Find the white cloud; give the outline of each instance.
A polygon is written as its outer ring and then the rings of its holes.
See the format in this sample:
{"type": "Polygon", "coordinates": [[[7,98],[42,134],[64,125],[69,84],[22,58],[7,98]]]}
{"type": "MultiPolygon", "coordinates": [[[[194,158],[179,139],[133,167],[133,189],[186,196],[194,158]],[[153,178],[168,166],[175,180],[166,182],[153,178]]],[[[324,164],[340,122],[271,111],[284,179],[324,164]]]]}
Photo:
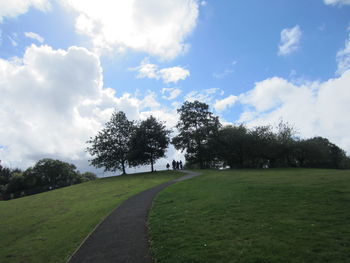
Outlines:
{"type": "Polygon", "coordinates": [[[180,80],[184,80],[188,77],[190,76],[190,71],[179,66],[172,67],[168,68],[158,69],[158,66],[150,63],[148,58],[147,58],[143,60],[142,59],[140,66],[133,68],[129,69],[131,70],[138,71],[138,73],[137,77],[140,78],[145,78],[162,79],[164,83],[176,83],[180,80]]]}
{"type": "Polygon", "coordinates": [[[350,139],[348,135],[350,128],[350,116],[346,113],[350,111],[350,95],[348,88],[350,81],[350,69],[339,77],[321,83],[317,82],[312,82],[296,85],[284,79],[275,77],[256,83],[254,89],[240,96],[239,100],[246,108],[240,117],[239,122],[245,122],[252,126],[277,123],[281,117],[286,121],[295,125],[303,137],[322,136],[327,138],[341,147],[350,153],[350,139]]]}
{"type": "Polygon", "coordinates": [[[0,23],[2,23],[5,17],[12,18],[25,13],[32,7],[38,9],[42,11],[46,11],[50,9],[51,5],[49,0],[15,0],[17,1],[9,0],[0,0],[0,23]]]}
{"type": "Polygon", "coordinates": [[[350,0],[324,0],[324,3],[328,5],[350,5],[350,0]]]}
{"type": "Polygon", "coordinates": [[[15,41],[16,37],[15,35],[11,36],[8,36],[8,38],[12,46],[17,47],[18,45],[17,41],[16,40],[15,41]]]}
{"type": "Polygon", "coordinates": [[[232,69],[225,69],[223,72],[215,73],[212,74],[214,78],[219,79],[221,79],[233,73],[235,71],[232,69]]]}
{"type": "Polygon", "coordinates": [[[297,50],[299,46],[300,38],[301,40],[302,33],[299,26],[297,25],[291,28],[286,28],[281,31],[281,36],[278,54],[282,56],[287,55],[297,50]]]}
{"type": "Polygon", "coordinates": [[[172,59],[185,52],[189,47],[185,40],[188,35],[192,32],[196,25],[198,14],[198,2],[195,0],[164,0],[160,1],[156,0],[141,0],[119,1],[99,0],[101,1],[85,0],[60,0],[67,9],[75,11],[77,16],[76,23],[76,31],[90,37],[95,48],[100,51],[121,51],[127,48],[143,52],[160,57],[164,59],[172,59]]]}
{"type": "Polygon", "coordinates": [[[24,35],[29,38],[36,40],[41,43],[45,42],[44,41],[44,38],[38,34],[33,32],[25,32],[24,35]]]}
{"type": "Polygon", "coordinates": [[[149,62],[149,59],[145,58],[147,59],[142,60],[139,67],[131,68],[130,70],[138,71],[137,79],[138,78],[150,78],[159,79],[158,66],[149,62]]]}
{"type": "Polygon", "coordinates": [[[172,100],[177,98],[182,92],[180,89],[176,88],[163,88],[161,91],[162,94],[164,95],[161,97],[167,100],[172,100]]]}
{"type": "Polygon", "coordinates": [[[210,104],[213,102],[215,96],[220,95],[222,96],[224,93],[224,91],[218,88],[209,88],[211,89],[206,89],[199,91],[192,91],[188,93],[185,97],[186,102],[187,101],[191,101],[191,102],[196,100],[210,104]]]}
{"type": "Polygon", "coordinates": [[[189,70],[183,68],[178,66],[174,67],[166,68],[160,70],[159,72],[165,84],[166,83],[171,83],[171,82],[175,83],[179,81],[180,80],[185,80],[186,78],[190,76],[190,74],[189,70]]]}
{"type": "Polygon", "coordinates": [[[148,92],[148,93],[141,102],[140,107],[141,105],[141,109],[149,109],[154,110],[158,109],[161,105],[157,100],[157,96],[155,92],[149,91],[148,92]]]}
{"type": "Polygon", "coordinates": [[[345,44],[345,48],[337,52],[336,58],[337,62],[337,72],[335,72],[339,75],[343,74],[346,71],[350,69],[350,35],[345,44]]]}
{"type": "Polygon", "coordinates": [[[224,111],[235,104],[235,103],[238,99],[238,97],[233,95],[231,95],[225,98],[220,100],[216,100],[214,107],[216,111],[220,112],[224,111]]]}
{"type": "MultiPolygon", "coordinates": [[[[114,89],[103,87],[102,69],[98,57],[84,48],[71,47],[67,50],[55,50],[46,45],[38,47],[32,44],[25,52],[24,57],[11,60],[0,59],[0,127],[0,158],[5,164],[17,167],[26,168],[41,158],[48,157],[55,158],[74,163],[80,167],[86,169],[89,157],[85,151],[87,140],[96,133],[109,118],[114,109],[123,110],[130,119],[137,120],[152,113],[164,121],[176,122],[177,118],[176,111],[172,108],[161,108],[154,93],[150,92],[143,98],[138,98],[126,93],[118,98],[114,89]]],[[[170,154],[177,154],[175,150],[170,154]]]]}
{"type": "Polygon", "coordinates": [[[275,77],[256,83],[255,84],[255,88],[245,93],[240,95],[240,101],[245,104],[249,104],[254,106],[256,111],[261,112],[266,111],[270,109],[278,106],[282,103],[286,96],[288,96],[294,89],[294,85],[290,83],[286,80],[282,78],[275,77]]]}

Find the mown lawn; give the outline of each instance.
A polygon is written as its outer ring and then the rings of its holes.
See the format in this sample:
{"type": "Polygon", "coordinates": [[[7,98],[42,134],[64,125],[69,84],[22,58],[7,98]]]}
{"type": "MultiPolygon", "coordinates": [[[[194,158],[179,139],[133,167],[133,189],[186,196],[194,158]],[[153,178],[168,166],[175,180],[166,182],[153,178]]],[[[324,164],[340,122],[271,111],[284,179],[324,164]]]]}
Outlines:
{"type": "Polygon", "coordinates": [[[44,193],[8,201],[0,201],[0,262],[6,263],[53,262],[65,262],[71,254],[96,225],[110,213],[116,206],[129,197],[137,193],[182,175],[182,174],[171,171],[167,172],[161,172],[105,178],[44,193]]]}
{"type": "Polygon", "coordinates": [[[350,170],[295,169],[267,169],[263,170],[206,171],[200,176],[171,186],[159,193],[154,202],[149,221],[153,252],[157,263],[236,262],[262,263],[266,262],[277,263],[293,262],[297,263],[350,262],[350,170]]]}

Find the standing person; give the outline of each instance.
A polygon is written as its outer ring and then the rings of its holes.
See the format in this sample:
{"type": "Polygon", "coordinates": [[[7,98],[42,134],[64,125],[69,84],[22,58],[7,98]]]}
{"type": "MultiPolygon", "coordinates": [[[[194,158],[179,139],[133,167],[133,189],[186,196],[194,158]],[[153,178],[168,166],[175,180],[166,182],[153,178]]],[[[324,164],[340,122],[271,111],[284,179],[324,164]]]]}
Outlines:
{"type": "Polygon", "coordinates": [[[180,161],[180,167],[181,171],[183,168],[183,164],[181,160],[180,161]]]}
{"type": "Polygon", "coordinates": [[[176,169],[179,169],[179,161],[176,161],[176,169]]]}
{"type": "Polygon", "coordinates": [[[174,159],[172,162],[172,167],[174,171],[176,168],[176,161],[174,159]]]}
{"type": "Polygon", "coordinates": [[[166,165],[167,170],[169,170],[170,166],[170,164],[168,162],[166,165]]]}

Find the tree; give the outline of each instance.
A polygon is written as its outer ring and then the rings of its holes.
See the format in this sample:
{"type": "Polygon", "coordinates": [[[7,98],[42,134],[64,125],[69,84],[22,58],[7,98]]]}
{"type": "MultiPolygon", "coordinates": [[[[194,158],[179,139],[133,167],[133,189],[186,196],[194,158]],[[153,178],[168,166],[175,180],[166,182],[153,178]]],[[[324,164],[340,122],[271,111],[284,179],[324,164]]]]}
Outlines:
{"type": "Polygon", "coordinates": [[[268,126],[259,126],[255,127],[249,131],[250,136],[252,137],[252,141],[250,149],[251,149],[251,157],[253,160],[253,166],[260,168],[266,165],[270,166],[278,156],[276,155],[277,147],[277,135],[273,131],[272,126],[266,125],[268,126]]]}
{"type": "Polygon", "coordinates": [[[170,131],[166,129],[165,125],[161,122],[157,121],[152,115],[150,117],[140,123],[140,124],[136,129],[130,141],[130,146],[129,163],[134,166],[139,165],[146,165],[150,164],[152,173],[154,170],[154,164],[156,160],[160,158],[165,156],[165,152],[168,146],[169,142],[169,137],[170,131]]]}
{"type": "Polygon", "coordinates": [[[296,129],[291,125],[288,123],[281,120],[277,126],[277,132],[276,137],[277,143],[277,147],[275,151],[276,156],[278,156],[276,165],[281,166],[292,167],[297,165],[295,161],[296,160],[295,155],[296,146],[295,143],[295,136],[297,133],[296,129]]]}
{"type": "Polygon", "coordinates": [[[210,162],[213,156],[212,157],[208,142],[211,138],[216,136],[221,125],[218,118],[214,116],[209,110],[209,106],[206,104],[198,101],[190,102],[186,101],[177,111],[180,115],[180,119],[176,126],[179,131],[179,134],[173,138],[172,143],[177,150],[187,151],[185,156],[187,161],[199,163],[200,168],[205,168],[210,162]]]}
{"type": "Polygon", "coordinates": [[[219,150],[215,151],[221,161],[222,160],[225,164],[230,166],[230,168],[243,168],[248,164],[247,161],[250,161],[250,146],[252,142],[252,139],[247,128],[243,125],[235,126],[228,125],[219,130],[219,134],[215,140],[217,144],[215,148],[219,150]]]}
{"type": "Polygon", "coordinates": [[[128,156],[130,149],[130,139],[132,135],[135,128],[133,122],[128,120],[124,112],[120,111],[113,113],[110,121],[105,124],[105,128],[97,134],[95,138],[91,139],[87,142],[92,145],[87,148],[88,152],[95,157],[90,161],[92,165],[98,168],[104,167],[106,171],[112,171],[121,170],[123,174],[126,174],[125,168],[128,161],[128,156]]]}
{"type": "Polygon", "coordinates": [[[344,164],[347,158],[344,150],[343,150],[336,145],[332,143],[327,139],[322,137],[315,137],[313,138],[299,141],[297,144],[298,154],[298,161],[302,167],[327,168],[341,168],[344,164]]]}
{"type": "Polygon", "coordinates": [[[97,178],[96,174],[95,174],[91,172],[86,172],[81,174],[82,180],[84,182],[94,180],[98,179],[97,178]]]}
{"type": "Polygon", "coordinates": [[[38,161],[32,168],[28,168],[24,173],[24,179],[27,183],[29,178],[32,178],[28,181],[34,181],[34,186],[48,186],[52,188],[56,188],[70,185],[75,183],[77,176],[78,178],[78,173],[76,170],[76,166],[59,160],[54,160],[49,158],[45,158],[38,161]]]}

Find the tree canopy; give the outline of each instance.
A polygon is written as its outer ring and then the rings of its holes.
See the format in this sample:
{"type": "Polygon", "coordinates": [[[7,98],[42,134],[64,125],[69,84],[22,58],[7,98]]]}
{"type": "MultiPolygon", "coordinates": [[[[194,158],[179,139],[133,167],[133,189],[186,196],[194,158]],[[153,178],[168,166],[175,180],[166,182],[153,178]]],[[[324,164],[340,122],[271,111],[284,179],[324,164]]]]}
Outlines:
{"type": "Polygon", "coordinates": [[[45,158],[40,160],[32,167],[27,168],[24,172],[19,169],[12,169],[0,166],[0,199],[9,199],[38,193],[62,187],[87,181],[97,179],[96,175],[90,172],[81,173],[76,169],[75,165],[58,160],[47,158],[45,158]]]}
{"type": "Polygon", "coordinates": [[[146,165],[150,164],[152,173],[154,170],[154,164],[156,160],[165,156],[165,153],[170,141],[169,137],[170,131],[166,129],[165,125],[161,122],[156,120],[152,115],[145,120],[141,122],[136,129],[130,141],[130,147],[129,160],[130,164],[135,166],[140,165],[146,165]]]}
{"type": "Polygon", "coordinates": [[[102,167],[107,171],[112,171],[121,170],[123,174],[127,173],[125,169],[128,162],[128,157],[130,150],[130,140],[134,132],[135,128],[134,123],[128,120],[124,112],[120,111],[116,112],[115,110],[112,115],[110,121],[106,123],[104,128],[93,138],[92,138],[87,142],[92,145],[86,149],[94,158],[90,160],[91,164],[98,168],[102,167]]]}
{"type": "Polygon", "coordinates": [[[187,161],[194,162],[198,162],[201,169],[202,168],[207,167],[211,161],[212,157],[208,149],[209,145],[208,143],[210,138],[216,136],[221,125],[218,118],[209,111],[209,105],[199,101],[189,102],[187,101],[176,111],[181,115],[176,127],[180,133],[171,140],[176,149],[184,151],[186,150],[185,156],[187,161]]]}

